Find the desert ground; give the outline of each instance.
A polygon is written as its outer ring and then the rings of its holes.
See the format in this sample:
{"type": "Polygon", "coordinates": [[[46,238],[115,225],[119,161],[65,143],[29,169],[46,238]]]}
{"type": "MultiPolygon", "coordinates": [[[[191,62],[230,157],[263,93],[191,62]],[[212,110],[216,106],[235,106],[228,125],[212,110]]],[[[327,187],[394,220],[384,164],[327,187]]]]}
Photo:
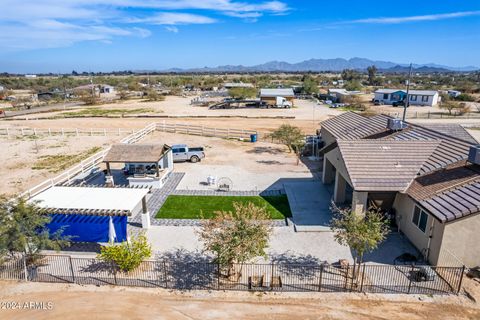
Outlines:
{"type": "Polygon", "coordinates": [[[2,281],[0,287],[0,298],[3,303],[13,302],[22,306],[26,303],[27,307],[23,309],[0,308],[0,318],[16,320],[33,319],[100,319],[104,320],[113,319],[239,319],[337,319],[341,320],[384,319],[427,319],[431,320],[442,319],[480,319],[480,306],[464,296],[430,296],[412,295],[343,294],[286,293],[276,294],[269,293],[186,291],[170,291],[159,289],[84,286],[64,284],[22,283],[2,281]],[[34,305],[35,301],[38,308],[45,308],[35,310],[34,305]]]}
{"type": "MultiPolygon", "coordinates": [[[[0,174],[3,182],[0,188],[0,194],[14,195],[21,192],[61,173],[63,171],[53,166],[68,162],[78,155],[80,160],[96,150],[103,148],[119,140],[119,136],[82,136],[78,137],[68,136],[58,136],[28,137],[20,137],[0,138],[0,160],[2,164],[0,168],[0,174]]],[[[73,162],[71,166],[77,162],[73,162]]]]}

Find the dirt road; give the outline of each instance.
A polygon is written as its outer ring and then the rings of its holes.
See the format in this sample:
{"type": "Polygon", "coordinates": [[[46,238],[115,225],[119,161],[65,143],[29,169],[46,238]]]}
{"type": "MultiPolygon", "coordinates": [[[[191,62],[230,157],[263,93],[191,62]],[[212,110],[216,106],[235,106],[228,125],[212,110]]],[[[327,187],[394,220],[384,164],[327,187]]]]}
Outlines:
{"type": "Polygon", "coordinates": [[[27,301],[27,308],[11,310],[0,309],[0,319],[90,319],[203,319],[307,319],[407,319],[411,320],[422,319],[480,319],[480,310],[477,305],[462,297],[433,297],[421,296],[387,295],[333,294],[326,293],[318,294],[272,294],[240,292],[208,292],[204,291],[180,292],[173,292],[157,289],[122,288],[53,284],[0,282],[0,298],[2,302],[14,301],[23,306],[27,301]],[[38,302],[36,305],[29,302],[38,302]]]}

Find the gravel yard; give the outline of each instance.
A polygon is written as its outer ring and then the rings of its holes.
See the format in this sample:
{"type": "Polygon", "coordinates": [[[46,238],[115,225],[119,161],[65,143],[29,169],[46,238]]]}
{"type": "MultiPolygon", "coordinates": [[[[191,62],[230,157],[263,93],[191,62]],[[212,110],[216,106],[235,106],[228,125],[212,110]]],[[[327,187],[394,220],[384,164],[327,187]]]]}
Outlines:
{"type": "Polygon", "coordinates": [[[292,153],[288,153],[287,148],[281,145],[264,142],[253,143],[197,136],[191,136],[160,132],[156,132],[141,142],[148,143],[156,142],[170,145],[183,143],[193,147],[202,145],[205,149],[206,157],[199,163],[175,163],[174,170],[178,172],[186,172],[184,177],[177,188],[183,190],[210,190],[216,188],[206,184],[207,176],[213,176],[218,179],[226,177],[232,180],[233,184],[232,190],[239,190],[243,191],[273,189],[282,189],[283,182],[294,179],[312,179],[314,176],[307,166],[301,162],[297,165],[296,156],[292,153]]]}

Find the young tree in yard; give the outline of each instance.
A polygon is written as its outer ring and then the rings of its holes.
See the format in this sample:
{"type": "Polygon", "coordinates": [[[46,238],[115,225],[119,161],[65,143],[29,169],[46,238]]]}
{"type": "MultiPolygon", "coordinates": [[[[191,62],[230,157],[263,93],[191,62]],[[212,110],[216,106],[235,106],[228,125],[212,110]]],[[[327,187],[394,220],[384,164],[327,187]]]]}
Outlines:
{"type": "Polygon", "coordinates": [[[262,256],[266,256],[265,248],[267,248],[269,239],[272,229],[268,222],[269,216],[265,208],[256,206],[250,202],[245,204],[239,203],[234,203],[234,211],[220,211],[215,213],[216,215],[214,219],[207,219],[203,220],[202,225],[198,233],[200,239],[203,243],[206,251],[215,254],[215,261],[222,267],[227,267],[227,277],[232,275],[234,263],[244,263],[255,257],[262,256]]]}
{"type": "Polygon", "coordinates": [[[375,65],[374,65],[367,67],[368,77],[368,82],[370,85],[374,85],[375,84],[377,69],[375,65]]]}
{"type": "Polygon", "coordinates": [[[283,124],[277,129],[272,133],[270,134],[271,138],[277,140],[286,145],[289,151],[290,152],[294,151],[297,156],[297,165],[300,159],[300,153],[303,146],[305,142],[305,136],[300,128],[287,124],[283,124]]]}
{"type": "Polygon", "coordinates": [[[354,253],[355,263],[361,264],[363,260],[364,254],[372,251],[376,249],[380,243],[384,241],[389,231],[388,226],[388,222],[378,210],[370,210],[363,215],[354,212],[350,209],[342,209],[333,205],[334,217],[331,222],[331,227],[334,233],[335,240],[340,244],[349,246],[354,253]]]}
{"type": "Polygon", "coordinates": [[[443,109],[446,109],[450,115],[452,115],[452,111],[460,107],[459,104],[456,103],[452,101],[450,96],[446,94],[443,94],[441,97],[441,101],[439,107],[443,109]]]}
{"type": "Polygon", "coordinates": [[[69,245],[69,237],[62,236],[63,229],[51,234],[46,226],[51,220],[49,216],[45,214],[43,210],[33,203],[28,203],[25,199],[21,198],[10,200],[2,197],[0,200],[0,253],[3,257],[6,253],[12,256],[20,252],[24,253],[29,261],[33,261],[41,250],[49,249],[58,250],[69,245]]]}
{"type": "Polygon", "coordinates": [[[116,245],[101,246],[101,253],[97,256],[101,260],[110,263],[112,263],[122,271],[127,272],[135,270],[143,261],[152,255],[151,245],[149,244],[145,235],[142,234],[138,236],[130,238],[130,243],[126,241],[116,245]]]}
{"type": "Polygon", "coordinates": [[[313,94],[318,93],[318,84],[315,78],[314,78],[310,75],[305,75],[303,81],[303,89],[306,94],[313,94]]]}

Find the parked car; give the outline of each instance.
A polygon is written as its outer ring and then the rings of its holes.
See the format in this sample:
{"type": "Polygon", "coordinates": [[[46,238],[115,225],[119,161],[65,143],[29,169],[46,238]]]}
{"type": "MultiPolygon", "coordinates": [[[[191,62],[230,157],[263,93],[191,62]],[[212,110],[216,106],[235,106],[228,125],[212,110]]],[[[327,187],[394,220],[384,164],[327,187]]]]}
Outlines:
{"type": "Polygon", "coordinates": [[[392,104],[393,107],[404,107],[405,105],[405,101],[401,100],[399,101],[394,101],[392,104]]]}
{"type": "Polygon", "coordinates": [[[188,147],[187,145],[183,144],[179,144],[177,145],[173,145],[172,147],[173,159],[174,162],[187,161],[194,163],[201,161],[201,159],[205,158],[205,154],[204,149],[203,147],[188,147]]]}

